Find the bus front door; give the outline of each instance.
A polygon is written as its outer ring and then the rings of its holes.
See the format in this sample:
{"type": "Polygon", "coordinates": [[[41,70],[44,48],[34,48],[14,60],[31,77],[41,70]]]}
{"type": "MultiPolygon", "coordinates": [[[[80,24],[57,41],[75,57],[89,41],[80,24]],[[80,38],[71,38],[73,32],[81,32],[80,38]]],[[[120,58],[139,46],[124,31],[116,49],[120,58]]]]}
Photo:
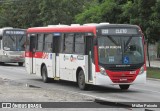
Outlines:
{"type": "Polygon", "coordinates": [[[31,67],[30,65],[31,69],[31,73],[34,74],[36,73],[36,60],[35,55],[36,49],[36,45],[37,41],[36,43],[37,39],[36,35],[33,36],[30,36],[30,44],[31,58],[31,67]]]}
{"type": "Polygon", "coordinates": [[[87,61],[88,66],[88,70],[85,72],[88,72],[88,82],[89,82],[93,81],[92,70],[92,64],[93,50],[93,36],[87,36],[86,39],[86,54],[88,57],[88,63],[87,61]]]}

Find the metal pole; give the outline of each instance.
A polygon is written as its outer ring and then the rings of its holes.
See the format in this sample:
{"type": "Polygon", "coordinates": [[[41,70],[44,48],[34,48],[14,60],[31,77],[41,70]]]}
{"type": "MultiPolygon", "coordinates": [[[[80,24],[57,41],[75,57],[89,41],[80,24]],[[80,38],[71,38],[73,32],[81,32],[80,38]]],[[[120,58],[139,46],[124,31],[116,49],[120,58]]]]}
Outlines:
{"type": "Polygon", "coordinates": [[[147,50],[148,62],[150,68],[150,63],[149,50],[149,42],[147,42],[147,50]]]}

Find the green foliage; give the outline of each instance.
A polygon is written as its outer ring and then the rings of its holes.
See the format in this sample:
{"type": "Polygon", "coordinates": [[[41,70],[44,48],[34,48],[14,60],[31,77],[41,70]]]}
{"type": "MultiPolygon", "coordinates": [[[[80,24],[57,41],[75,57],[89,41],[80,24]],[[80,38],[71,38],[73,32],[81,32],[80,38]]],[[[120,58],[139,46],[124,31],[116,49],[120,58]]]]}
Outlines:
{"type": "Polygon", "coordinates": [[[82,24],[87,23],[97,23],[102,22],[117,23],[134,24],[139,25],[147,38],[148,38],[149,42],[154,42],[158,40],[159,40],[160,26],[160,0],[4,0],[4,1],[0,3],[0,27],[9,27],[7,26],[23,28],[34,27],[58,24],[67,24],[78,23],[82,24]]]}
{"type": "Polygon", "coordinates": [[[160,68],[147,68],[147,77],[152,78],[160,79],[160,68]]]}
{"type": "Polygon", "coordinates": [[[40,23],[38,21],[38,17],[37,13],[39,13],[38,6],[38,2],[39,4],[40,0],[23,0],[15,1],[15,2],[11,0],[8,0],[1,4],[0,18],[4,18],[2,19],[0,19],[0,27],[7,27],[9,26],[21,28],[25,28],[33,26],[35,26],[40,23]]]}
{"type": "Polygon", "coordinates": [[[0,27],[4,27],[9,26],[23,28],[33,27],[44,26],[51,24],[60,24],[58,23],[65,24],[69,24],[74,23],[74,17],[79,13],[81,13],[87,4],[90,3],[91,0],[48,0],[6,0],[0,4],[0,27]]]}
{"type": "Polygon", "coordinates": [[[148,39],[150,43],[154,43],[155,41],[159,40],[160,26],[160,0],[117,0],[98,0],[96,5],[93,4],[91,7],[85,10],[81,13],[76,16],[75,18],[77,23],[96,22],[100,22],[119,23],[134,24],[139,25],[144,33],[144,34],[148,39]]]}
{"type": "Polygon", "coordinates": [[[93,3],[95,4],[91,5],[89,9],[84,10],[84,12],[80,14],[79,14],[75,17],[76,21],[76,22],[80,23],[93,22],[97,23],[100,22],[105,22],[116,23],[118,19],[117,20],[117,16],[119,19],[119,15],[120,11],[119,8],[121,7],[117,7],[117,2],[114,2],[117,0],[104,0],[106,1],[101,2],[103,1],[99,2],[102,4],[98,4],[98,1],[97,4],[93,3]]]}

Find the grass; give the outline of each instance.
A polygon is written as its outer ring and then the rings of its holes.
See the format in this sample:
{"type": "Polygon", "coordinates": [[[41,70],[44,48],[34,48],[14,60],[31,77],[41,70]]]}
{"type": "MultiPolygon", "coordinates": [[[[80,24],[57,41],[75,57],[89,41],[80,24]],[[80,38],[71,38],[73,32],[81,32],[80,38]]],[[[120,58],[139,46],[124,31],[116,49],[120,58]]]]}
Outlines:
{"type": "Polygon", "coordinates": [[[160,79],[160,68],[150,68],[152,67],[149,68],[148,66],[147,71],[147,77],[152,78],[160,79]]]}

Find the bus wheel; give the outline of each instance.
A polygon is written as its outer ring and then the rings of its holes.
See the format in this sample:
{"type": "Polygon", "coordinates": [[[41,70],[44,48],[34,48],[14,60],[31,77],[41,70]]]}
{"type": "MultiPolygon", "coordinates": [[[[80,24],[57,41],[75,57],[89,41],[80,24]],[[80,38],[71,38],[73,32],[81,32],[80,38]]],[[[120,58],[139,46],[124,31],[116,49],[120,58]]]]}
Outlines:
{"type": "Polygon", "coordinates": [[[42,68],[41,72],[42,76],[42,79],[44,83],[48,83],[49,81],[47,70],[46,66],[44,65],[42,68]]]}
{"type": "Polygon", "coordinates": [[[118,86],[122,89],[120,90],[126,90],[131,86],[129,85],[120,85],[118,86]]]}
{"type": "Polygon", "coordinates": [[[18,64],[19,66],[23,66],[23,62],[19,62],[18,64]]]}
{"type": "Polygon", "coordinates": [[[81,70],[78,75],[78,85],[81,90],[86,90],[87,88],[87,86],[85,82],[85,76],[83,71],[81,70]]]}

